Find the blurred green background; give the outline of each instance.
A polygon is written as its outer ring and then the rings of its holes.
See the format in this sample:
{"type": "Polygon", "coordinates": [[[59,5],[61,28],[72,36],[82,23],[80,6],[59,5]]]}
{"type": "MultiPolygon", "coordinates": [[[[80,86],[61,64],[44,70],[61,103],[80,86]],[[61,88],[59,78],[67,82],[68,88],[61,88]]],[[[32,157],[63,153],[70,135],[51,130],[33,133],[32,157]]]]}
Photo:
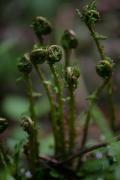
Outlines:
{"type": "MultiPolygon", "coordinates": [[[[85,84],[88,92],[90,92],[100,83],[100,78],[96,75],[95,68],[95,63],[99,57],[92,39],[87,29],[84,24],[80,22],[79,18],[76,16],[75,9],[80,8],[91,0],[23,0],[0,0],[0,12],[1,16],[0,21],[0,116],[4,116],[13,122],[12,126],[16,120],[20,118],[20,115],[26,112],[28,107],[28,103],[25,90],[24,83],[16,83],[16,79],[20,76],[17,69],[17,61],[20,56],[31,49],[33,45],[37,40],[30,26],[34,17],[39,15],[47,17],[52,23],[54,28],[52,35],[49,38],[49,43],[51,44],[55,42],[60,43],[60,37],[64,29],[69,28],[74,30],[77,34],[79,42],[79,46],[76,53],[76,56],[72,55],[73,65],[76,58],[75,62],[79,64],[84,78],[86,83],[85,84]]],[[[119,118],[120,94],[119,96],[120,88],[120,22],[120,4],[119,0],[97,0],[97,6],[101,15],[101,19],[97,26],[97,31],[109,37],[104,43],[105,49],[108,54],[114,59],[117,64],[114,74],[114,98],[116,105],[116,114],[118,122],[119,118]]],[[[47,98],[43,96],[37,101],[36,110],[39,117],[46,117],[46,115],[49,111],[49,107],[48,103],[47,98]],[[39,108],[42,103],[42,108],[39,108]]],[[[78,105],[78,109],[84,107],[85,103],[85,90],[81,85],[81,90],[80,95],[78,91],[79,100],[82,99],[78,105]]],[[[104,93],[101,101],[104,110],[106,108],[105,95],[104,93]]],[[[37,89],[39,89],[36,78],[33,72],[33,78],[37,89]]],[[[47,126],[46,123],[42,125],[47,126]]]]}

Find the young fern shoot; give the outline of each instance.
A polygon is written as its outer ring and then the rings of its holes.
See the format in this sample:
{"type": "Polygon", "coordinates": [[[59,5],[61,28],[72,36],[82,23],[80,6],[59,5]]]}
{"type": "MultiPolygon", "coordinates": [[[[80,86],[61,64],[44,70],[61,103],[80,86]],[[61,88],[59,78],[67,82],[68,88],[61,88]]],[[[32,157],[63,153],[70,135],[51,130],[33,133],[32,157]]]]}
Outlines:
{"type": "Polygon", "coordinates": [[[75,33],[73,30],[65,30],[61,38],[61,44],[64,50],[65,58],[65,66],[64,68],[65,72],[68,66],[69,68],[70,64],[70,56],[72,52],[72,50],[76,49],[78,45],[78,41],[75,33]]]}
{"type": "Polygon", "coordinates": [[[78,81],[80,74],[79,69],[76,67],[67,67],[66,71],[65,75],[66,73],[66,80],[69,93],[70,98],[69,103],[69,118],[68,116],[69,120],[68,122],[69,132],[69,152],[73,152],[72,151],[75,147],[76,130],[75,124],[76,120],[76,111],[75,111],[76,109],[75,96],[74,94],[77,87],[78,81]]]}
{"type": "Polygon", "coordinates": [[[62,48],[56,45],[53,45],[49,47],[48,50],[47,55],[48,53],[47,61],[49,65],[51,72],[53,76],[55,85],[57,89],[57,93],[58,107],[58,114],[57,121],[59,128],[59,135],[60,139],[59,139],[61,143],[61,148],[60,146],[61,151],[65,152],[65,134],[64,123],[64,119],[63,102],[62,98],[63,96],[62,89],[62,85],[60,79],[58,78],[60,78],[55,68],[55,64],[61,60],[63,56],[63,54],[61,49],[62,48]]]}
{"type": "MultiPolygon", "coordinates": [[[[114,64],[112,60],[110,58],[106,57],[103,46],[101,45],[100,41],[105,39],[106,38],[95,31],[95,24],[99,21],[100,17],[99,13],[96,9],[95,1],[94,1],[88,5],[86,5],[83,9],[81,13],[77,8],[77,13],[81,20],[85,23],[89,30],[93,39],[94,40],[99,53],[102,60],[99,61],[96,67],[96,71],[100,77],[101,76],[103,79],[103,85],[106,86],[108,85],[108,81],[110,85],[111,83],[111,79],[113,70],[113,66],[114,64]],[[107,84],[104,84],[105,83],[107,84]]],[[[93,99],[91,99],[89,103],[90,104],[88,107],[85,124],[84,130],[83,133],[82,146],[83,148],[86,142],[86,137],[88,133],[88,129],[90,121],[91,115],[91,108],[93,103],[93,99]]],[[[111,100],[111,105],[110,103],[111,108],[109,108],[113,111],[111,111],[112,123],[111,123],[113,127],[113,124],[115,123],[114,114],[114,109],[112,99],[111,97],[112,95],[113,94],[108,92],[109,97],[111,100]],[[113,122],[114,120],[114,123],[113,122]]],[[[98,98],[98,93],[95,95],[97,95],[96,98],[98,98]]],[[[97,92],[97,90],[94,91],[97,92]]],[[[101,87],[100,88],[102,91],[101,87]]],[[[99,88],[98,89],[99,91],[99,88]]]]}
{"type": "Polygon", "coordinates": [[[76,115],[76,109],[75,94],[75,90],[77,87],[78,79],[80,75],[79,70],[79,69],[75,67],[71,67],[70,58],[72,51],[72,50],[76,49],[78,45],[78,41],[75,32],[72,30],[65,30],[61,38],[61,44],[64,50],[65,57],[65,61],[64,70],[65,78],[67,86],[66,96],[68,96],[70,98],[68,102],[68,109],[69,107],[68,114],[68,138],[69,152],[71,152],[75,147],[76,127],[75,129],[76,115]]]}
{"type": "Polygon", "coordinates": [[[24,117],[22,118],[22,122],[21,124],[24,130],[27,132],[28,136],[28,143],[26,147],[26,151],[28,152],[30,152],[25,155],[29,158],[28,159],[31,171],[33,175],[33,177],[35,172],[38,156],[39,158],[38,145],[38,139],[37,135],[38,135],[37,129],[37,125],[35,111],[34,101],[33,97],[33,93],[32,82],[30,78],[30,74],[32,70],[32,65],[30,61],[29,56],[30,55],[26,54],[19,60],[18,67],[19,71],[22,73],[27,85],[27,91],[29,99],[29,107],[30,117],[24,117]]]}
{"type": "MultiPolygon", "coordinates": [[[[65,124],[62,121],[60,122],[58,122],[58,118],[57,116],[56,109],[57,109],[55,100],[53,94],[52,89],[48,83],[47,84],[43,74],[39,68],[38,69],[38,65],[35,65],[35,68],[38,75],[43,84],[44,87],[47,93],[49,101],[50,101],[51,111],[51,117],[53,130],[55,141],[55,149],[56,154],[60,154],[61,150],[61,146],[63,146],[62,150],[66,148],[64,148],[65,143],[64,142],[64,129],[62,124],[65,124]],[[63,134],[62,136],[63,138],[59,137],[60,136],[59,127],[60,126],[62,126],[61,131],[62,129],[63,134]]],[[[45,53],[39,55],[39,53],[37,59],[41,58],[41,61],[39,63],[41,64],[43,59],[48,62],[48,51],[47,46],[45,49],[44,40],[43,36],[50,34],[52,32],[52,28],[51,24],[46,18],[42,17],[36,17],[32,25],[36,35],[37,35],[41,47],[41,51],[45,53]],[[43,46],[44,44],[44,48],[43,46]]],[[[54,68],[51,63],[50,68],[51,70],[55,80],[58,84],[57,84],[58,86],[59,82],[57,79],[56,73],[54,68]]],[[[62,101],[60,99],[62,99],[60,94],[59,100],[60,107],[61,119],[63,119],[62,105],[62,101]]],[[[61,91],[59,87],[60,92],[61,94],[61,91]]],[[[39,51],[40,53],[40,50],[39,51]]],[[[60,85],[59,86],[60,88],[60,85]]]]}
{"type": "Polygon", "coordinates": [[[34,67],[40,81],[43,85],[49,100],[51,111],[51,123],[54,136],[55,146],[55,150],[56,154],[58,153],[59,149],[58,133],[57,130],[56,115],[55,108],[55,104],[53,95],[50,84],[48,83],[47,82],[39,66],[41,64],[45,62],[47,57],[46,58],[47,52],[44,48],[39,48],[41,49],[36,49],[32,51],[31,51],[30,55],[30,59],[34,67]]]}

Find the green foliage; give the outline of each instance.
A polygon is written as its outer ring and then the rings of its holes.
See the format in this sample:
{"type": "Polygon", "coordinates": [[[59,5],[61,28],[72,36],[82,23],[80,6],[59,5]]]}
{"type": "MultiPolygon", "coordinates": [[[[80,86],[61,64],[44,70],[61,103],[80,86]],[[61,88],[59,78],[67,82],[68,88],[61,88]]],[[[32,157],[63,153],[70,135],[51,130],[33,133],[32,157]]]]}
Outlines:
{"type": "Polygon", "coordinates": [[[50,176],[54,179],[63,180],[64,178],[62,175],[55,170],[54,169],[50,171],[50,176]]]}

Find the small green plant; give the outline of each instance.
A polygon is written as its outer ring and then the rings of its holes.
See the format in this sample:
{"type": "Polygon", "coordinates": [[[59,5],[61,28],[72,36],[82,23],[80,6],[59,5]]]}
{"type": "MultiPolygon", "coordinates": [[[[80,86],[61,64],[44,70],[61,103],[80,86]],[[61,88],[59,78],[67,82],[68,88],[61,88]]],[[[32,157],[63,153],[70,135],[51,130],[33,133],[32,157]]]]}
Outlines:
{"type": "MultiPolygon", "coordinates": [[[[87,99],[88,105],[85,111],[84,120],[84,125],[80,124],[83,131],[80,143],[76,141],[78,135],[76,126],[77,122],[76,103],[75,93],[79,83],[80,72],[79,67],[70,62],[71,52],[77,48],[78,44],[77,36],[73,30],[65,30],[61,38],[60,45],[55,44],[51,45],[45,44],[44,37],[52,32],[52,25],[45,17],[37,17],[33,20],[32,27],[37,37],[39,42],[35,44],[31,50],[23,55],[19,60],[17,67],[26,85],[26,90],[29,101],[29,115],[21,116],[21,126],[27,135],[27,139],[20,147],[15,149],[15,153],[6,154],[6,150],[0,142],[0,160],[2,168],[1,167],[1,177],[7,180],[7,176],[22,180],[27,179],[65,179],[98,179],[99,177],[103,179],[115,179],[113,174],[110,172],[115,172],[117,165],[115,168],[114,153],[116,152],[115,148],[111,147],[114,152],[111,156],[106,155],[109,151],[107,147],[114,142],[115,144],[119,137],[115,138],[115,142],[113,140],[99,144],[95,144],[92,146],[88,146],[87,141],[90,122],[94,115],[94,109],[97,109],[97,100],[100,96],[101,92],[105,89],[107,93],[108,97],[110,112],[110,128],[108,127],[109,131],[115,134],[115,115],[113,101],[112,76],[115,65],[112,59],[106,55],[103,45],[101,45],[101,41],[105,39],[105,37],[95,31],[95,25],[100,19],[100,15],[96,8],[95,2],[92,2],[84,7],[81,12],[77,9],[76,11],[81,21],[85,23],[95,43],[101,59],[95,64],[96,72],[101,78],[102,83],[89,95],[87,99]],[[54,142],[54,154],[50,157],[42,157],[39,148],[41,145],[41,140],[39,136],[39,123],[35,111],[35,106],[36,102],[34,96],[34,88],[31,76],[34,69],[40,82],[43,87],[49,101],[50,109],[50,114],[49,118],[52,130],[54,142]],[[84,161],[85,154],[98,150],[100,153],[100,148],[106,148],[102,153],[103,159],[105,166],[101,171],[101,177],[98,172],[100,164],[97,163],[97,156],[93,160],[93,164],[89,164],[89,158],[84,161]],[[50,74],[51,78],[47,79],[45,74],[42,70],[42,64],[50,74]],[[67,119],[65,115],[64,106],[68,105],[67,112],[67,119]],[[91,176],[94,171],[94,177],[91,176]],[[61,70],[58,70],[60,66],[61,70]],[[2,174],[6,174],[6,176],[2,175],[2,174]]],[[[8,125],[7,119],[0,118],[0,133],[4,132],[8,125]]],[[[120,163],[118,159],[118,165],[120,163]]]]}

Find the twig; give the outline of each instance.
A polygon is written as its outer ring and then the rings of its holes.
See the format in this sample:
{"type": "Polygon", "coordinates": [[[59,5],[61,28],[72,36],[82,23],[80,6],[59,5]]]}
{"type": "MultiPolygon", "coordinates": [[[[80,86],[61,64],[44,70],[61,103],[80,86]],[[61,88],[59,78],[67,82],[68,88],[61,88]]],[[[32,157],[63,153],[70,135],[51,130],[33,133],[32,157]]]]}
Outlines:
{"type": "MultiPolygon", "coordinates": [[[[56,164],[57,165],[64,164],[74,159],[84,155],[88,153],[92,153],[91,152],[100,148],[101,148],[105,147],[109,145],[110,144],[106,142],[102,142],[104,143],[97,144],[90,147],[84,148],[85,149],[80,149],[79,152],[74,153],[71,155],[66,159],[62,161],[60,161],[56,159],[48,157],[42,156],[39,157],[41,160],[52,163],[55,165],[56,164]]],[[[118,136],[112,139],[115,139],[115,141],[120,141],[120,136],[118,136]]]]}
{"type": "MultiPolygon", "coordinates": [[[[79,152],[75,153],[69,157],[65,160],[60,162],[61,164],[66,163],[74,159],[82,156],[87,153],[91,153],[91,152],[100,148],[101,148],[105,147],[109,145],[109,143],[105,142],[103,143],[94,145],[90,147],[86,148],[80,150],[79,152]]],[[[120,136],[118,136],[114,138],[116,141],[120,141],[120,136]]]]}
{"type": "Polygon", "coordinates": [[[53,159],[52,159],[48,157],[41,156],[38,158],[42,161],[41,162],[43,161],[43,163],[46,168],[51,170],[51,168],[53,168],[57,170],[60,174],[64,174],[64,177],[66,177],[66,179],[70,179],[79,180],[79,178],[76,173],[75,170],[63,163],[63,165],[60,161],[53,159]]]}

